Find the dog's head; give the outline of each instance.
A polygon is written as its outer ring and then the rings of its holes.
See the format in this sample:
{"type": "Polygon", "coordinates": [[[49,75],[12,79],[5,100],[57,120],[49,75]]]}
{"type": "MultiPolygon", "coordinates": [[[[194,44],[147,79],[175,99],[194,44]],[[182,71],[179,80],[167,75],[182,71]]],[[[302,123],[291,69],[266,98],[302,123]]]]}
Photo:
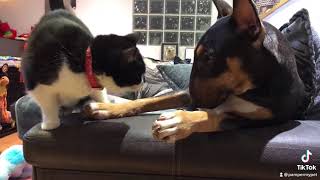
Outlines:
{"type": "Polygon", "coordinates": [[[233,0],[233,9],[227,3],[222,0],[213,0],[218,10],[219,15],[217,21],[204,35],[199,42],[195,50],[195,58],[191,75],[190,86],[190,93],[193,100],[193,104],[197,107],[213,108],[220,104],[231,94],[240,95],[251,89],[255,88],[266,75],[266,70],[271,68],[272,64],[277,62],[269,51],[262,45],[265,37],[265,31],[252,0],[233,0]]]}

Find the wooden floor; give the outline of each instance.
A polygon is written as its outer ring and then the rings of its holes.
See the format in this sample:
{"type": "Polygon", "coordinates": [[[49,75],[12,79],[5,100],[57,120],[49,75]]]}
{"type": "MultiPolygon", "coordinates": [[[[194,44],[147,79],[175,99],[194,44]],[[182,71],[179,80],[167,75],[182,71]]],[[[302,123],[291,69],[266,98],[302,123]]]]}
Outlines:
{"type": "Polygon", "coordinates": [[[0,153],[4,150],[13,145],[23,144],[22,143],[22,142],[18,137],[17,133],[13,133],[13,134],[0,138],[0,153]]]}

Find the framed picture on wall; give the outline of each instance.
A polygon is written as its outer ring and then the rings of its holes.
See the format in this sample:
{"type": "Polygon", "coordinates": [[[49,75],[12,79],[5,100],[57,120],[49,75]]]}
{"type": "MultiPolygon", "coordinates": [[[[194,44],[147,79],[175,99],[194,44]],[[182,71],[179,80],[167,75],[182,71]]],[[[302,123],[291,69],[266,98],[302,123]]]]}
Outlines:
{"type": "Polygon", "coordinates": [[[162,43],[161,48],[161,60],[164,61],[171,61],[176,57],[174,56],[178,56],[178,43],[162,43]]]}
{"type": "Polygon", "coordinates": [[[289,1],[290,0],[254,0],[255,3],[260,17],[262,19],[266,17],[272,13],[277,9],[281,7],[283,5],[289,1]]]}

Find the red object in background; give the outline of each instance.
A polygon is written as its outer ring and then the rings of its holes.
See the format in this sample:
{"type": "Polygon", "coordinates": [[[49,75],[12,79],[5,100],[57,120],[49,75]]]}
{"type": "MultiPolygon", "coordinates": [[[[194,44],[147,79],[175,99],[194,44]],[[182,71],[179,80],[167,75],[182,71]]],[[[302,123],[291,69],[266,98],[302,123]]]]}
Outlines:
{"type": "Polygon", "coordinates": [[[1,20],[0,23],[0,33],[4,34],[5,32],[10,31],[10,27],[8,23],[1,23],[1,20]]]}
{"type": "Polygon", "coordinates": [[[8,23],[6,22],[4,22],[0,21],[0,37],[12,39],[15,39],[17,35],[17,31],[15,29],[11,29],[8,23]]]}
{"type": "MultiPolygon", "coordinates": [[[[34,28],[32,25],[30,32],[28,33],[26,33],[19,35],[19,37],[24,38],[25,38],[26,41],[30,36],[34,29],[34,28]]],[[[28,45],[27,42],[25,43],[23,48],[24,48],[25,51],[28,45]]]]}
{"type": "Polygon", "coordinates": [[[25,42],[23,48],[25,51],[27,48],[28,44],[29,43],[25,42]]]}

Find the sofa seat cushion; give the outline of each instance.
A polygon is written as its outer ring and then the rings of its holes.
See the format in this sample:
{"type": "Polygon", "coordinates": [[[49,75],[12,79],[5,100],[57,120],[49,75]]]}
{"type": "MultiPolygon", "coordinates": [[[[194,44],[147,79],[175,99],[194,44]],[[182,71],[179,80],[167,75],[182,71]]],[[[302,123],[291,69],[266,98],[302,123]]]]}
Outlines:
{"type": "MultiPolygon", "coordinates": [[[[195,135],[188,139],[179,142],[176,147],[177,174],[183,176],[214,177],[237,179],[279,179],[279,173],[300,173],[296,166],[304,164],[301,160],[301,156],[309,150],[314,154],[310,157],[310,161],[305,164],[320,166],[320,141],[318,137],[320,136],[320,121],[290,121],[284,124],[260,128],[252,128],[216,133],[212,133],[195,135]]],[[[317,173],[317,171],[307,171],[310,173],[317,173]]]]}
{"type": "Polygon", "coordinates": [[[216,133],[209,133],[195,134],[190,137],[175,144],[167,144],[153,139],[151,133],[151,125],[158,115],[147,115],[104,121],[83,121],[76,113],[66,117],[62,126],[55,130],[43,132],[38,124],[24,135],[24,150],[26,160],[36,167],[48,169],[59,169],[71,171],[77,171],[134,174],[142,174],[187,177],[220,178],[229,178],[260,179],[264,177],[268,179],[279,179],[279,172],[297,173],[297,165],[304,164],[301,160],[301,156],[309,150],[313,153],[308,164],[320,165],[320,155],[316,152],[320,152],[320,138],[320,125],[320,121],[291,121],[284,124],[259,128],[252,128],[216,133]]]}

